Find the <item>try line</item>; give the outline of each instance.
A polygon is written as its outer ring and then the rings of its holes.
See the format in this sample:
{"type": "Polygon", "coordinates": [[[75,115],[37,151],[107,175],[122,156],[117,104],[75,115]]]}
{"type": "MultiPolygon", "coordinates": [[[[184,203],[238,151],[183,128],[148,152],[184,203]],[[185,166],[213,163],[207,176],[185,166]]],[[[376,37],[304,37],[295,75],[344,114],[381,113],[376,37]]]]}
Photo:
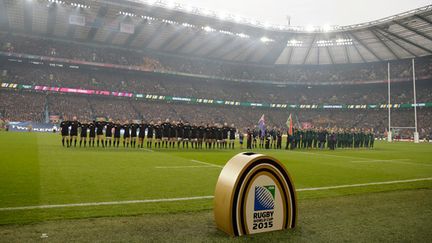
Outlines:
{"type": "MultiPolygon", "coordinates": [[[[115,205],[135,204],[142,203],[168,202],[181,201],[199,200],[206,199],[213,199],[214,196],[211,195],[207,196],[186,197],[178,198],[170,198],[156,199],[136,200],[122,201],[100,202],[78,203],[71,204],[37,205],[33,206],[11,207],[0,208],[0,211],[13,211],[24,210],[43,209],[56,208],[75,207],[92,206],[115,205]]],[[[343,188],[359,187],[363,187],[377,185],[382,185],[404,183],[423,181],[427,181],[432,180],[432,176],[427,178],[422,178],[402,180],[389,181],[354,184],[322,187],[306,188],[302,188],[295,190],[299,192],[304,191],[312,191],[327,190],[343,188]]]]}

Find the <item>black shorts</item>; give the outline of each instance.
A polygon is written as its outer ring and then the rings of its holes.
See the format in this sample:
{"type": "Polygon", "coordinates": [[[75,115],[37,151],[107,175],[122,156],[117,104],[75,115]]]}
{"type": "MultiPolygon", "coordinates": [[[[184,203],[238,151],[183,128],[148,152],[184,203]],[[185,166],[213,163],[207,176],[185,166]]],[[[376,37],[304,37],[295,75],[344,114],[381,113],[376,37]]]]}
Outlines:
{"type": "Polygon", "coordinates": [[[77,136],[78,134],[78,132],[72,132],[71,131],[70,136],[77,136]]]}
{"type": "Polygon", "coordinates": [[[69,136],[69,133],[67,132],[61,132],[61,135],[64,136],[69,136]]]}
{"type": "Polygon", "coordinates": [[[87,137],[87,133],[82,133],[81,132],[80,137],[85,138],[87,137]]]}
{"type": "Polygon", "coordinates": [[[88,137],[93,138],[95,137],[95,134],[90,133],[90,136],[88,137]]]}
{"type": "Polygon", "coordinates": [[[151,139],[152,137],[153,139],[153,134],[147,134],[147,138],[151,139]]]}

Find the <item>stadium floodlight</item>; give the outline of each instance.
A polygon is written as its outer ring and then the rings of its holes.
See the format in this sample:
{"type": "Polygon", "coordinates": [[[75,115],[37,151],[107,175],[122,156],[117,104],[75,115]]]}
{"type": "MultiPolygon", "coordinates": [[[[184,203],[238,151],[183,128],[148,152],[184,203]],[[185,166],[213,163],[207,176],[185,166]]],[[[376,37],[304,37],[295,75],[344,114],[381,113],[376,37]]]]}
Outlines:
{"type": "Polygon", "coordinates": [[[260,41],[264,43],[273,42],[274,40],[269,38],[265,36],[264,36],[260,38],[260,41]]]}
{"type": "Polygon", "coordinates": [[[353,40],[351,39],[345,39],[339,38],[341,39],[336,39],[335,41],[336,45],[351,45],[353,44],[353,40]]]}
{"type": "Polygon", "coordinates": [[[60,4],[64,4],[64,2],[63,1],[55,0],[48,0],[48,2],[53,3],[60,4]]]}
{"type": "Polygon", "coordinates": [[[250,36],[243,33],[242,33],[235,34],[241,38],[250,38],[250,36]]]}
{"type": "Polygon", "coordinates": [[[319,40],[315,43],[320,47],[333,46],[334,44],[333,40],[319,40]]]}
{"type": "Polygon", "coordinates": [[[130,17],[134,17],[137,16],[133,13],[121,11],[120,10],[118,14],[121,15],[130,17]]]}
{"type": "Polygon", "coordinates": [[[189,28],[196,27],[194,25],[187,23],[182,23],[182,26],[187,27],[191,27],[189,28]]]}
{"type": "Polygon", "coordinates": [[[204,26],[206,27],[202,27],[203,30],[207,32],[212,32],[216,30],[214,29],[209,26],[204,26]]]}
{"type": "Polygon", "coordinates": [[[292,47],[301,47],[303,45],[303,41],[298,41],[300,40],[291,39],[293,40],[290,40],[287,42],[287,46],[292,47]]]}

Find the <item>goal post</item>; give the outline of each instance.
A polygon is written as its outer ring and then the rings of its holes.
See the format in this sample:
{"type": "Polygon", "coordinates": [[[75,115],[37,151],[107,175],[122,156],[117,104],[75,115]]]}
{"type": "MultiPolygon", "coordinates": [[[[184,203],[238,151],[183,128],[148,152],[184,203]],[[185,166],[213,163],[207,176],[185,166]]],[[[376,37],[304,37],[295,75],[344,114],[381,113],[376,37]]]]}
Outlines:
{"type": "MultiPolygon", "coordinates": [[[[412,62],[412,71],[413,93],[413,97],[414,119],[414,126],[412,127],[392,127],[391,124],[391,106],[392,108],[391,101],[391,79],[390,66],[390,62],[387,63],[388,81],[387,79],[388,87],[387,91],[388,93],[388,125],[387,140],[388,142],[392,142],[394,137],[399,136],[400,138],[400,135],[398,131],[403,130],[408,130],[412,131],[413,130],[412,136],[414,143],[419,143],[419,138],[417,118],[417,110],[416,89],[416,85],[415,64],[415,60],[413,57],[412,62]]],[[[405,135],[405,132],[401,133],[405,135]]]]}

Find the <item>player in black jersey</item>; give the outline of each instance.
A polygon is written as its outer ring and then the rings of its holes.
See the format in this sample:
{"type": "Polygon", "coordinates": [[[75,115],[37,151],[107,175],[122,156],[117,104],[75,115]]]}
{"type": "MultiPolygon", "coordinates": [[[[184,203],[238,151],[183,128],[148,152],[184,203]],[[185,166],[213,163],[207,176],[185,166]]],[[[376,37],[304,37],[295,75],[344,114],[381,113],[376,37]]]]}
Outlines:
{"type": "Polygon", "coordinates": [[[129,147],[130,139],[130,125],[127,119],[124,124],[123,123],[122,127],[124,131],[123,138],[124,138],[123,143],[124,147],[129,147]]]}
{"type": "Polygon", "coordinates": [[[198,148],[202,149],[203,148],[203,144],[205,135],[205,130],[206,128],[204,124],[202,124],[198,127],[197,131],[198,129],[198,139],[197,137],[198,144],[198,148]]]}
{"type": "Polygon", "coordinates": [[[131,123],[130,123],[131,139],[131,147],[136,147],[136,143],[137,131],[139,127],[139,125],[137,123],[133,122],[131,123]]]}
{"type": "Polygon", "coordinates": [[[190,138],[191,143],[191,147],[196,149],[198,148],[197,144],[198,138],[197,140],[198,136],[198,125],[197,127],[196,123],[193,123],[191,127],[190,138]]]}
{"type": "Polygon", "coordinates": [[[250,150],[251,149],[252,149],[253,130],[252,132],[248,127],[247,132],[247,142],[246,149],[250,150]]]}
{"type": "Polygon", "coordinates": [[[183,144],[183,149],[185,146],[185,144],[187,149],[189,146],[190,137],[192,136],[190,136],[191,130],[191,124],[190,126],[189,122],[186,122],[183,127],[183,138],[182,136],[183,144]]]}
{"type": "Polygon", "coordinates": [[[170,142],[170,148],[174,148],[175,146],[175,144],[177,139],[176,135],[177,137],[177,123],[178,122],[174,121],[169,125],[171,125],[170,128],[170,134],[169,138],[170,142]]]}
{"type": "Polygon", "coordinates": [[[106,122],[100,120],[95,122],[97,143],[97,147],[99,147],[99,143],[101,142],[103,148],[104,146],[104,136],[103,131],[106,122]]]}
{"type": "Polygon", "coordinates": [[[148,125],[144,120],[141,120],[141,124],[140,122],[138,129],[139,127],[138,140],[138,146],[139,148],[143,148],[143,146],[145,135],[145,130],[147,129],[148,125]]]}
{"type": "Polygon", "coordinates": [[[217,130],[218,128],[216,122],[211,128],[211,144],[213,145],[213,149],[217,148],[216,147],[217,139],[217,130]]]}
{"type": "Polygon", "coordinates": [[[90,131],[89,134],[89,147],[94,147],[94,143],[96,135],[96,130],[95,121],[94,121],[90,123],[89,122],[89,127],[88,127],[90,131]]]}
{"type": "Polygon", "coordinates": [[[155,136],[155,149],[157,145],[158,148],[162,147],[161,146],[161,142],[163,134],[163,129],[161,121],[157,121],[159,122],[155,125],[154,124],[155,136]]]}
{"type": "MultiPolygon", "coordinates": [[[[178,120],[180,121],[175,124],[176,135],[175,135],[177,142],[177,147],[180,148],[180,145],[183,139],[184,129],[184,125],[181,120],[178,120]]],[[[184,148],[184,145],[183,146],[184,148]]]]}
{"type": "Polygon", "coordinates": [[[233,149],[234,149],[235,141],[236,128],[235,127],[233,123],[229,129],[229,147],[233,149]]]}
{"type": "Polygon", "coordinates": [[[113,124],[114,132],[114,144],[113,146],[119,147],[120,140],[121,134],[122,125],[121,125],[120,121],[117,121],[117,122],[113,124]]]}
{"type": "Polygon", "coordinates": [[[147,125],[147,148],[152,148],[152,143],[154,131],[155,127],[154,129],[154,122],[152,121],[151,120],[150,124],[147,125]]]}
{"type": "Polygon", "coordinates": [[[169,119],[165,119],[167,120],[165,122],[161,124],[162,132],[162,147],[168,148],[168,142],[170,134],[171,125],[169,119]]]}
{"type": "Polygon", "coordinates": [[[204,129],[204,138],[205,148],[207,149],[211,148],[211,135],[212,131],[210,126],[208,125],[210,124],[207,124],[204,129]]]}
{"type": "Polygon", "coordinates": [[[78,132],[78,128],[80,127],[80,123],[77,121],[77,117],[75,115],[70,123],[71,130],[70,131],[70,138],[69,143],[71,147],[72,145],[72,139],[74,142],[74,147],[76,147],[78,132]]]}
{"type": "Polygon", "coordinates": [[[111,118],[110,118],[106,124],[105,137],[105,147],[111,147],[112,143],[113,132],[114,124],[111,118]]]}
{"type": "Polygon", "coordinates": [[[282,132],[281,130],[277,130],[276,133],[276,149],[281,149],[282,147],[282,132]]]}
{"type": "Polygon", "coordinates": [[[215,127],[216,127],[215,132],[215,137],[218,150],[219,149],[223,148],[222,147],[223,137],[222,130],[222,126],[220,124],[216,124],[215,127]]]}
{"type": "Polygon", "coordinates": [[[65,116],[64,119],[60,124],[62,140],[62,145],[65,146],[65,140],[66,142],[66,146],[69,147],[69,138],[68,140],[69,134],[69,129],[70,123],[65,116]]]}
{"type": "Polygon", "coordinates": [[[81,123],[80,128],[81,132],[80,130],[80,148],[82,145],[83,140],[84,142],[84,147],[86,147],[87,138],[87,134],[88,124],[86,122],[82,122],[84,123],[81,123]]]}
{"type": "Polygon", "coordinates": [[[229,128],[227,123],[224,123],[224,126],[222,128],[222,146],[223,148],[227,148],[228,138],[228,133],[230,129],[231,128],[229,128]]]}

